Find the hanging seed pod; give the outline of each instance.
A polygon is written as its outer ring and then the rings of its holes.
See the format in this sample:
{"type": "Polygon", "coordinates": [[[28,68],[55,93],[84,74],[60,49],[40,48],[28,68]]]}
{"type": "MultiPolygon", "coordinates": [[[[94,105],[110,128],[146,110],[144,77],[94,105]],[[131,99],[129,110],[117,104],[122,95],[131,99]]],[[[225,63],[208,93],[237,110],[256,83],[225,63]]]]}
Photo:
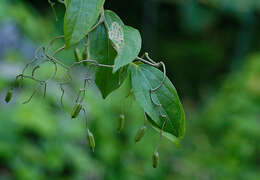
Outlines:
{"type": "Polygon", "coordinates": [[[144,125],[140,128],[139,129],[135,137],[135,143],[139,142],[141,140],[145,133],[147,129],[148,128],[144,125]]]}
{"type": "Polygon", "coordinates": [[[155,151],[153,154],[152,160],[152,164],[153,168],[157,168],[159,163],[159,155],[158,151],[155,151]]]}
{"type": "Polygon", "coordinates": [[[5,102],[8,103],[9,103],[12,98],[13,94],[13,90],[11,88],[7,93],[5,97],[5,102]]]}
{"type": "Polygon", "coordinates": [[[95,143],[94,136],[93,135],[89,129],[87,129],[87,138],[89,146],[92,150],[94,153],[95,143]]]}
{"type": "Polygon", "coordinates": [[[121,132],[124,127],[125,121],[125,116],[122,114],[121,113],[119,120],[118,129],[117,129],[119,133],[121,132]]]}
{"type": "Polygon", "coordinates": [[[74,48],[74,55],[77,62],[81,61],[82,59],[82,54],[81,54],[79,49],[78,48],[74,48]]]}
{"type": "Polygon", "coordinates": [[[80,112],[82,108],[82,104],[78,103],[76,103],[73,108],[72,112],[71,113],[71,118],[76,118],[80,112]]]}

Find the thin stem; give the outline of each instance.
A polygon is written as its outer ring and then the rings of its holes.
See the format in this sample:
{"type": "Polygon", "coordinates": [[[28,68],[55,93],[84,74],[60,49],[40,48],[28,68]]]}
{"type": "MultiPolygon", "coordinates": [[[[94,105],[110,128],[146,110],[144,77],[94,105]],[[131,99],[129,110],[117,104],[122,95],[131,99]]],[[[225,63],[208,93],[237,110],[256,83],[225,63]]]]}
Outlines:
{"type": "Polygon", "coordinates": [[[153,92],[157,90],[161,87],[162,87],[163,83],[164,84],[166,77],[166,71],[165,64],[163,62],[159,62],[159,65],[160,63],[163,67],[163,79],[159,85],[155,88],[151,89],[153,92]]]}
{"type": "Polygon", "coordinates": [[[86,127],[88,130],[88,120],[86,110],[84,107],[82,108],[83,110],[86,121],[86,127]]]}
{"type": "Polygon", "coordinates": [[[73,63],[69,68],[71,69],[72,68],[75,66],[85,62],[90,62],[92,65],[97,66],[111,68],[115,67],[114,66],[114,65],[100,64],[95,60],[81,60],[81,61],[73,63]]]}
{"type": "Polygon", "coordinates": [[[154,61],[150,58],[148,53],[146,51],[144,55],[150,62],[151,62],[155,64],[157,62],[154,61]]]}
{"type": "Polygon", "coordinates": [[[162,61],[157,63],[150,58],[148,54],[149,53],[146,53],[142,56],[146,56],[149,61],[146,60],[142,58],[138,57],[135,59],[138,60],[146,64],[159,68],[161,65],[163,68],[163,78],[159,85],[157,87],[153,88],[150,89],[150,98],[153,103],[154,104],[159,107],[160,114],[162,117],[166,117],[167,116],[162,113],[162,104],[155,102],[155,101],[152,96],[153,92],[157,91],[158,89],[162,87],[165,81],[166,77],[166,70],[165,65],[162,61]]]}
{"type": "Polygon", "coordinates": [[[138,60],[146,64],[150,65],[154,67],[160,67],[160,63],[153,63],[146,60],[142,58],[138,57],[136,57],[136,60],[138,60]]]}
{"type": "MultiPolygon", "coordinates": [[[[37,48],[34,53],[34,57],[35,59],[39,59],[38,54],[41,48],[43,52],[45,48],[44,46],[41,46],[37,48]]],[[[42,56],[43,58],[43,55],[42,56]]]]}
{"type": "Polygon", "coordinates": [[[145,126],[148,120],[147,119],[147,117],[145,111],[144,114],[144,124],[145,126]]]}
{"type": "Polygon", "coordinates": [[[155,101],[152,96],[153,91],[152,90],[151,88],[150,91],[150,98],[153,103],[154,104],[159,107],[159,112],[161,117],[165,118],[167,116],[163,114],[162,109],[162,104],[155,102],[155,101]]]}
{"type": "Polygon", "coordinates": [[[51,8],[55,17],[56,21],[58,21],[57,15],[54,7],[55,3],[50,0],[48,0],[48,1],[51,6],[51,8]]]}
{"type": "Polygon", "coordinates": [[[92,79],[90,77],[89,79],[87,73],[86,76],[87,76],[84,80],[83,91],[83,95],[80,101],[81,104],[84,100],[86,94],[87,84],[88,81],[92,79]]]}
{"type": "Polygon", "coordinates": [[[54,38],[54,39],[50,41],[49,45],[48,45],[46,50],[47,52],[48,53],[51,47],[55,41],[60,39],[64,38],[64,35],[61,35],[54,38]]]}
{"type": "Polygon", "coordinates": [[[35,81],[40,83],[41,84],[45,82],[45,81],[34,78],[34,77],[21,74],[19,74],[16,78],[22,77],[22,79],[25,78],[27,78],[35,81]]]}
{"type": "Polygon", "coordinates": [[[37,66],[33,68],[32,73],[32,77],[34,77],[35,71],[41,67],[38,65],[37,66]]]}
{"type": "Polygon", "coordinates": [[[91,32],[97,28],[97,26],[98,26],[104,22],[104,17],[102,13],[103,9],[101,10],[101,14],[98,22],[91,28],[89,32],[91,32]]]}
{"type": "Polygon", "coordinates": [[[49,61],[53,63],[55,69],[52,76],[46,81],[48,81],[55,78],[57,73],[58,68],[56,63],[53,61],[49,61]]]}
{"type": "Polygon", "coordinates": [[[159,140],[156,146],[155,151],[158,151],[158,147],[159,148],[162,137],[164,127],[165,127],[167,119],[165,119],[163,123],[162,128],[160,130],[160,135],[159,140]]]}
{"type": "Polygon", "coordinates": [[[63,45],[63,46],[59,48],[54,52],[53,57],[55,56],[60,52],[65,49],[65,45],[63,45]]]}
{"type": "Polygon", "coordinates": [[[40,86],[39,86],[36,88],[35,89],[32,94],[29,98],[29,99],[23,102],[23,104],[26,104],[30,102],[33,97],[37,92],[40,86]]]}
{"type": "Polygon", "coordinates": [[[60,88],[62,93],[61,95],[60,102],[63,109],[64,109],[63,100],[63,98],[65,91],[62,84],[60,84],[60,88]]]}
{"type": "Polygon", "coordinates": [[[64,64],[63,63],[52,56],[49,56],[47,53],[46,56],[49,60],[53,61],[58,64],[64,68],[68,70],[70,67],[64,64]]]}
{"type": "Polygon", "coordinates": [[[45,99],[46,95],[47,87],[47,83],[45,81],[44,86],[44,92],[43,96],[45,99]]]}

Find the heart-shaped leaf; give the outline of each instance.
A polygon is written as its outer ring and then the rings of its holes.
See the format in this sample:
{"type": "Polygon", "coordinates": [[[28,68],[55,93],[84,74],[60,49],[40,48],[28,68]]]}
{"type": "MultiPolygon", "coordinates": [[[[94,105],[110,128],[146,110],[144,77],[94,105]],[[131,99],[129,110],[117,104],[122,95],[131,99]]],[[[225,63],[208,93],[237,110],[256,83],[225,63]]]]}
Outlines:
{"type": "Polygon", "coordinates": [[[114,65],[113,73],[114,73],[120,68],[132,62],[138,55],[141,49],[141,42],[142,44],[141,36],[138,30],[134,29],[134,28],[124,25],[122,21],[120,19],[114,12],[110,11],[106,11],[105,14],[106,23],[107,23],[109,31],[109,39],[113,42],[113,46],[116,50],[118,54],[116,57],[114,65]]]}
{"type": "Polygon", "coordinates": [[[87,35],[93,25],[96,23],[99,16],[102,8],[104,4],[104,0],[69,0],[71,1],[66,1],[66,6],[67,6],[65,15],[64,20],[64,32],[65,38],[66,48],[69,48],[78,42],[85,36],[87,35]]]}
{"type": "Polygon", "coordinates": [[[114,65],[113,72],[114,73],[120,68],[130,63],[135,60],[135,59],[138,55],[141,49],[141,37],[139,31],[129,26],[123,26],[123,32],[124,38],[123,36],[123,41],[117,50],[118,54],[115,61],[114,65]]]}
{"type": "MultiPolygon", "coordinates": [[[[90,33],[89,34],[89,49],[88,47],[90,57],[88,58],[98,61],[98,63],[102,64],[113,65],[117,53],[112,46],[112,44],[108,37],[108,34],[103,24],[100,24],[95,30],[90,33]]],[[[104,98],[110,93],[114,90],[118,88],[120,84],[120,81],[119,72],[112,74],[112,68],[110,69],[106,67],[98,67],[96,73],[95,77],[95,81],[101,92],[104,98]]]]}
{"type": "MultiPolygon", "coordinates": [[[[185,116],[183,108],[178,96],[177,92],[175,88],[171,82],[166,76],[166,78],[162,86],[157,90],[152,93],[153,101],[152,101],[150,91],[151,89],[156,87],[162,82],[164,75],[161,71],[151,66],[144,64],[136,64],[132,63],[129,67],[134,95],[137,101],[148,115],[151,119],[151,122],[154,127],[161,129],[164,122],[166,119],[166,123],[163,131],[173,135],[178,138],[183,137],[185,132],[185,116]],[[161,108],[157,105],[161,103],[161,108]],[[167,117],[162,117],[161,115],[165,115],[167,117]]],[[[168,138],[166,134],[162,134],[168,138]]],[[[175,140],[171,136],[171,140],[175,140]]]]}
{"type": "Polygon", "coordinates": [[[105,12],[104,12],[107,25],[110,27],[111,27],[111,25],[115,22],[117,22],[120,26],[124,26],[124,23],[123,22],[118,15],[114,12],[110,10],[105,10],[105,12]]]}

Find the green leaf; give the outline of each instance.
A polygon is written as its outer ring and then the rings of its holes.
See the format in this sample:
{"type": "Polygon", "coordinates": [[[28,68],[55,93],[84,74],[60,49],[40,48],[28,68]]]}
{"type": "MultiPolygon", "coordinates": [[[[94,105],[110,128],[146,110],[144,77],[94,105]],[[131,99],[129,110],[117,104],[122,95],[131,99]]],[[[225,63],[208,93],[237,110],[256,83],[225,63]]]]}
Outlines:
{"type": "Polygon", "coordinates": [[[127,74],[126,77],[120,87],[116,90],[109,94],[105,100],[106,103],[115,107],[112,108],[116,109],[120,109],[117,107],[128,107],[127,104],[126,99],[130,100],[134,99],[131,96],[131,80],[129,74],[127,74]]]}
{"type": "MultiPolygon", "coordinates": [[[[162,135],[168,139],[178,147],[181,147],[180,142],[181,138],[178,138],[174,135],[165,131],[162,131],[162,135]]],[[[159,133],[160,133],[160,129],[153,120],[152,121],[150,117],[148,117],[148,120],[152,126],[154,130],[158,132],[159,133]]]]}
{"type": "MultiPolygon", "coordinates": [[[[161,129],[164,121],[166,120],[166,124],[163,130],[164,131],[170,134],[163,133],[163,135],[168,138],[170,137],[167,135],[171,134],[178,138],[183,137],[185,132],[185,116],[183,108],[178,96],[176,89],[168,78],[166,78],[162,86],[156,91],[152,93],[152,97],[155,102],[162,105],[161,111],[163,115],[166,115],[166,118],[161,117],[160,107],[154,104],[151,99],[150,94],[150,89],[156,87],[160,84],[163,79],[163,73],[159,70],[151,66],[145,64],[141,64],[137,65],[132,63],[129,67],[134,95],[137,101],[148,115],[151,119],[151,124],[156,128],[161,129]]],[[[176,141],[172,136],[170,139],[176,141]]]]}
{"type": "MultiPolygon", "coordinates": [[[[89,50],[90,59],[96,60],[101,64],[113,65],[117,52],[114,50],[110,41],[108,38],[108,35],[104,25],[102,24],[89,34],[89,46],[88,50],[89,50]]],[[[101,92],[104,98],[114,90],[118,88],[120,84],[120,81],[119,72],[115,74],[112,74],[112,68],[102,67],[98,67],[96,73],[95,77],[95,81],[101,92]]]]}
{"type": "Polygon", "coordinates": [[[129,26],[123,26],[123,35],[124,35],[122,44],[117,50],[118,54],[115,61],[114,65],[113,72],[114,73],[120,68],[130,63],[135,60],[135,59],[138,55],[141,49],[141,37],[139,31],[129,26]]]}
{"type": "Polygon", "coordinates": [[[124,34],[123,29],[124,25],[121,19],[112,11],[106,10],[105,13],[105,17],[107,28],[108,28],[109,38],[111,41],[113,46],[117,51],[117,53],[119,49],[123,44],[122,45],[124,34]]]}
{"type": "Polygon", "coordinates": [[[113,22],[117,22],[119,25],[123,26],[124,24],[118,15],[114,12],[110,10],[105,10],[104,14],[105,16],[106,22],[110,28],[113,22]]]}
{"type": "Polygon", "coordinates": [[[117,50],[118,54],[115,60],[115,65],[113,71],[114,72],[115,72],[120,68],[132,62],[138,55],[140,51],[141,47],[141,36],[138,30],[128,26],[125,26],[121,20],[114,12],[110,11],[105,11],[105,17],[109,30],[109,37],[112,42],[113,42],[113,47],[117,50]]]}
{"type": "Polygon", "coordinates": [[[78,42],[87,35],[91,28],[96,22],[98,18],[104,3],[104,0],[71,0],[66,2],[67,7],[64,19],[64,31],[66,48],[69,48],[78,42]]]}
{"type": "Polygon", "coordinates": [[[64,0],[65,5],[66,9],[68,7],[70,2],[72,1],[70,0],[64,0]]]}

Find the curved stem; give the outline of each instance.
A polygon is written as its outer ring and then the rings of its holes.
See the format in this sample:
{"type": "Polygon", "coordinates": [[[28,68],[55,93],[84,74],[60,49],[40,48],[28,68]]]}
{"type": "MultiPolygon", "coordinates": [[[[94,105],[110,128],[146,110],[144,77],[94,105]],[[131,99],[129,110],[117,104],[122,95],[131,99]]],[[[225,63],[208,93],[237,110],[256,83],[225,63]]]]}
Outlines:
{"type": "Polygon", "coordinates": [[[54,38],[54,39],[50,41],[49,45],[47,47],[46,52],[48,53],[51,47],[55,41],[60,39],[64,38],[64,35],[61,35],[54,38]]]}
{"type": "Polygon", "coordinates": [[[53,57],[55,56],[60,52],[65,49],[65,45],[63,45],[63,46],[59,48],[54,52],[53,57]]]}
{"type": "Polygon", "coordinates": [[[166,71],[165,64],[163,62],[159,62],[159,65],[160,63],[163,67],[163,79],[159,85],[155,88],[151,89],[153,92],[157,90],[161,87],[163,86],[161,85],[163,85],[166,78],[166,71]]]}
{"type": "Polygon", "coordinates": [[[34,77],[35,71],[41,67],[38,65],[37,66],[33,68],[32,73],[32,77],[34,77]]]}
{"type": "Polygon", "coordinates": [[[62,92],[60,100],[61,105],[64,110],[63,99],[63,98],[65,91],[62,84],[60,84],[60,88],[62,92]]]}
{"type": "Polygon", "coordinates": [[[40,86],[39,86],[36,88],[35,89],[32,94],[29,98],[29,99],[23,102],[23,104],[26,104],[30,102],[33,97],[37,92],[40,86]]]}
{"type": "Polygon", "coordinates": [[[147,52],[146,54],[145,52],[144,56],[146,56],[149,61],[146,60],[142,58],[138,57],[135,59],[138,60],[144,63],[152,66],[155,67],[159,68],[161,65],[163,68],[163,78],[159,85],[157,87],[153,88],[150,89],[150,98],[153,104],[154,104],[159,107],[159,109],[161,117],[165,118],[167,116],[162,113],[162,104],[155,102],[155,101],[152,96],[152,93],[156,91],[163,86],[164,83],[166,78],[166,71],[165,64],[161,61],[157,63],[150,58],[147,52]]]}

